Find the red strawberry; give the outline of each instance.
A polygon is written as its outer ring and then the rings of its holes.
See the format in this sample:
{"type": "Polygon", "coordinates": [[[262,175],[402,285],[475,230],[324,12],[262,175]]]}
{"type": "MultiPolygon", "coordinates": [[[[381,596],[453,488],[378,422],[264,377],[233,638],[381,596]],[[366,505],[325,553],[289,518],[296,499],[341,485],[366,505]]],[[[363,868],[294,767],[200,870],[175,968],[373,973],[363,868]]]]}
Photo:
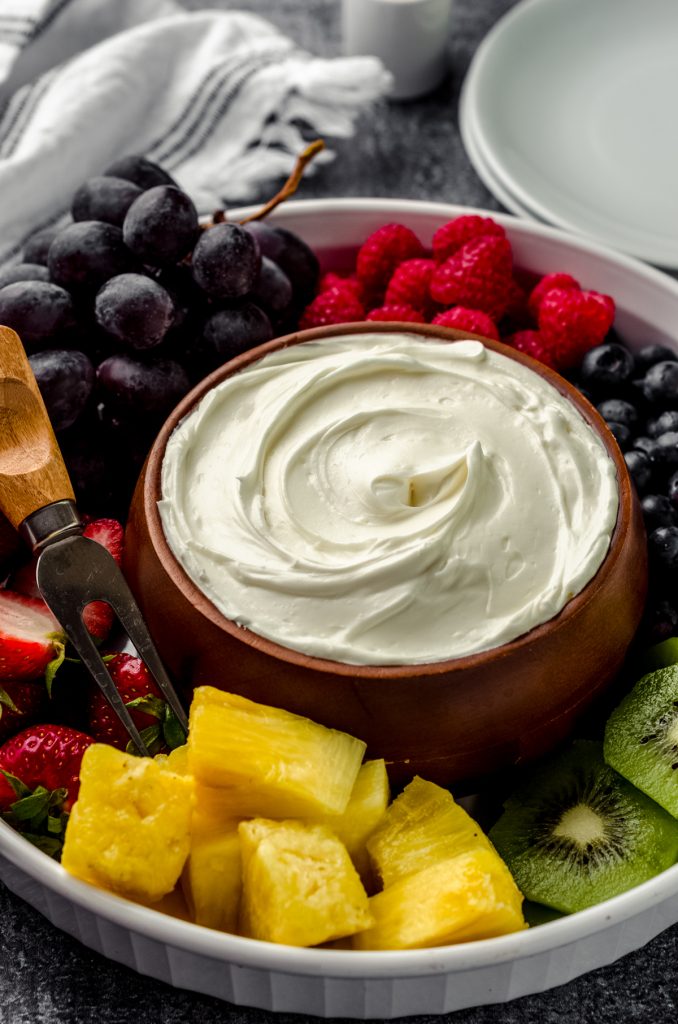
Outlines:
{"type": "Polygon", "coordinates": [[[507,308],[512,284],[512,259],[511,246],[506,238],[495,236],[486,236],[470,240],[454,255],[438,266],[432,278],[430,292],[433,299],[444,306],[459,305],[485,312],[496,321],[500,318],[507,308]]]}
{"type": "Polygon", "coordinates": [[[433,311],[429,292],[431,279],[436,266],[433,260],[420,258],[407,260],[399,265],[395,270],[388,284],[384,300],[384,306],[409,306],[426,314],[433,311]]]}
{"type": "Polygon", "coordinates": [[[437,315],[433,320],[433,324],[464,330],[499,341],[499,333],[495,324],[488,315],[478,310],[471,309],[461,306],[456,306],[437,315]]]}
{"type": "Polygon", "coordinates": [[[39,681],[7,680],[0,685],[0,741],[4,740],[26,726],[28,722],[35,719],[45,706],[47,697],[44,685],[39,681]]]}
{"type": "Polygon", "coordinates": [[[65,637],[58,623],[41,598],[30,598],[6,589],[0,591],[0,680],[19,679],[34,679],[44,674],[50,662],[63,658],[65,637]]]}
{"type": "Polygon", "coordinates": [[[436,263],[442,263],[455,253],[465,244],[472,239],[480,237],[492,236],[501,237],[505,236],[505,231],[500,225],[490,218],[482,217],[478,215],[463,215],[445,224],[435,232],[432,241],[433,256],[436,263]]]}
{"type": "Polygon", "coordinates": [[[547,344],[540,332],[533,330],[523,330],[516,333],[504,339],[505,343],[528,355],[553,369],[559,369],[551,346],[547,344]]]}
{"type": "MultiPolygon", "coordinates": [[[[124,534],[123,526],[113,518],[89,521],[83,532],[85,536],[100,543],[111,553],[117,564],[121,565],[124,534]]],[[[83,611],[83,619],[89,632],[100,643],[108,636],[114,620],[112,609],[104,602],[91,602],[83,611]]],[[[10,585],[13,590],[30,597],[40,598],[35,576],[37,559],[32,559],[16,570],[11,577],[10,585]]]]}
{"type": "Polygon", "coordinates": [[[547,292],[554,288],[560,288],[581,290],[579,282],[570,275],[565,273],[552,273],[543,276],[530,292],[528,303],[529,310],[535,322],[537,322],[539,310],[542,301],[547,292]]]}
{"type": "Polygon", "coordinates": [[[335,287],[316,296],[306,308],[301,316],[299,325],[302,329],[364,320],[365,310],[359,298],[349,289],[335,287]]]}
{"type": "Polygon", "coordinates": [[[615,305],[612,297],[592,291],[581,291],[571,288],[553,288],[545,294],[540,303],[538,319],[539,330],[546,344],[552,349],[555,361],[560,368],[568,369],[578,364],[587,351],[603,342],[614,321],[615,305]]]}
{"type": "MultiPolygon", "coordinates": [[[[122,562],[124,531],[122,526],[116,519],[102,518],[90,522],[83,531],[83,536],[96,541],[107,549],[119,566],[122,562]]],[[[88,631],[97,641],[101,642],[107,638],[113,625],[114,615],[110,606],[102,600],[88,604],[83,611],[83,620],[88,631]]]]}
{"type": "Polygon", "coordinates": [[[376,322],[386,322],[393,321],[417,323],[427,323],[424,315],[418,310],[406,305],[385,305],[371,310],[367,315],[366,320],[376,322]]]}
{"type": "MultiPolygon", "coordinates": [[[[186,742],[182,730],[145,665],[139,658],[126,653],[114,656],[108,663],[108,668],[116,687],[151,753],[156,753],[165,748],[172,748],[186,742]]],[[[123,726],[97,687],[90,692],[88,711],[88,726],[93,737],[100,742],[104,742],[123,750],[128,748],[129,737],[123,726]]]]}
{"type": "Polygon", "coordinates": [[[369,236],[358,251],[356,266],[357,277],[367,291],[377,296],[382,294],[397,266],[407,260],[424,256],[424,249],[418,238],[409,228],[397,223],[391,223],[383,226],[369,236]]]}
{"type": "Polygon", "coordinates": [[[39,725],[29,727],[5,742],[0,749],[0,809],[8,822],[37,846],[54,857],[60,852],[68,812],[77,798],[81,760],[86,749],[93,742],[92,738],[76,730],[60,725],[39,725]]]}

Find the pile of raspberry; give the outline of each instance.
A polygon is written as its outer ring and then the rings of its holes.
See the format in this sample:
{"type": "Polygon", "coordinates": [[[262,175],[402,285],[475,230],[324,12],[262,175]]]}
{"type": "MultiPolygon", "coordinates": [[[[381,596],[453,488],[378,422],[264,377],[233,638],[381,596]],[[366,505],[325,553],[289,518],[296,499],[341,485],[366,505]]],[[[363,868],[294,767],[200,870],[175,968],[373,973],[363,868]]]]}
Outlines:
{"type": "Polygon", "coordinates": [[[391,321],[438,324],[501,341],[562,372],[579,365],[585,353],[602,342],[613,324],[615,309],[613,298],[580,287],[574,278],[563,272],[540,277],[514,268],[512,250],[503,227],[490,218],[465,214],[441,226],[432,237],[432,251],[428,253],[414,233],[404,225],[391,223],[378,228],[359,249],[354,273],[346,276],[328,272],[321,280],[318,294],[306,308],[299,323],[302,329],[358,321],[391,321]]]}

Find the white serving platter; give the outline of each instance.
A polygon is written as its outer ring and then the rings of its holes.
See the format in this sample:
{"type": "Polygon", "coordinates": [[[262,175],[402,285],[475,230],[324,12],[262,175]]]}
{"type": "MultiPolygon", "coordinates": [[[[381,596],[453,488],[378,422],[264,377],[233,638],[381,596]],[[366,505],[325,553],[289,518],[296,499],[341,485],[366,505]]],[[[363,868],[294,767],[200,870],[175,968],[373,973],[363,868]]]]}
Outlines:
{"type": "Polygon", "coordinates": [[[523,0],[498,21],[476,51],[464,84],[462,104],[474,134],[470,157],[483,179],[491,178],[514,199],[513,204],[527,208],[533,217],[578,232],[658,265],[678,269],[678,197],[674,171],[678,158],[678,135],[672,128],[678,79],[678,3],[666,0],[523,0]]]}
{"type": "MultiPolygon", "coordinates": [[[[611,962],[642,946],[678,920],[678,865],[633,890],[590,909],[517,934],[461,945],[414,951],[368,952],[283,947],[212,931],[124,900],[79,881],[0,822],[0,879],[58,927],[97,952],[158,980],[245,1006],[317,1016],[368,1019],[444,1013],[467,1007],[500,1002],[549,989],[611,962]]],[[[274,221],[303,236],[318,252],[325,267],[348,267],[356,247],[369,233],[384,223],[396,220],[414,229],[427,245],[435,229],[449,219],[470,212],[492,216],[506,227],[518,266],[541,272],[567,271],[577,277],[583,286],[614,295],[618,307],[617,328],[631,346],[659,342],[678,348],[678,282],[626,256],[544,226],[501,215],[439,203],[370,199],[292,201],[276,211],[274,221]]],[[[232,211],[232,220],[250,211],[232,211]]]]}

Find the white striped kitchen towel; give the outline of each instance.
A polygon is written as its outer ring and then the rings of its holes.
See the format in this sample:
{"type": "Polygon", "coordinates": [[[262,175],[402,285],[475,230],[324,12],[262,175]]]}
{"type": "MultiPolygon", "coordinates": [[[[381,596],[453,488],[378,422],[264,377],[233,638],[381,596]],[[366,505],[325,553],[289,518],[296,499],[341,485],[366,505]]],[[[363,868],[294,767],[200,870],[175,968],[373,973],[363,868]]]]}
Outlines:
{"type": "Polygon", "coordinates": [[[164,166],[191,195],[201,212],[250,197],[264,181],[288,174],[303,145],[302,126],[323,137],[350,137],[359,110],[387,93],[391,80],[378,61],[372,57],[318,59],[301,50],[264,19],[244,12],[204,10],[188,13],[171,0],[0,0],[0,263],[17,258],[26,236],[65,215],[74,191],[86,177],[99,173],[121,154],[143,153],[164,166]]]}

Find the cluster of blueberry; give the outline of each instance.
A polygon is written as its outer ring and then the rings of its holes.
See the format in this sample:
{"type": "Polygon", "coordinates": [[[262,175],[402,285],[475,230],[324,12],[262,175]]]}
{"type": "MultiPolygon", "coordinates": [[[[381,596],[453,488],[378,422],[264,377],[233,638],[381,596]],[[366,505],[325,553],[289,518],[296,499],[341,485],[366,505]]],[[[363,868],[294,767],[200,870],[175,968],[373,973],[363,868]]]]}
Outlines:
{"type": "Polygon", "coordinates": [[[678,632],[678,459],[678,354],[663,345],[651,344],[633,353],[616,338],[587,352],[574,378],[574,383],[599,410],[618,442],[639,495],[647,531],[650,559],[650,594],[647,613],[648,640],[659,641],[678,632]]]}

